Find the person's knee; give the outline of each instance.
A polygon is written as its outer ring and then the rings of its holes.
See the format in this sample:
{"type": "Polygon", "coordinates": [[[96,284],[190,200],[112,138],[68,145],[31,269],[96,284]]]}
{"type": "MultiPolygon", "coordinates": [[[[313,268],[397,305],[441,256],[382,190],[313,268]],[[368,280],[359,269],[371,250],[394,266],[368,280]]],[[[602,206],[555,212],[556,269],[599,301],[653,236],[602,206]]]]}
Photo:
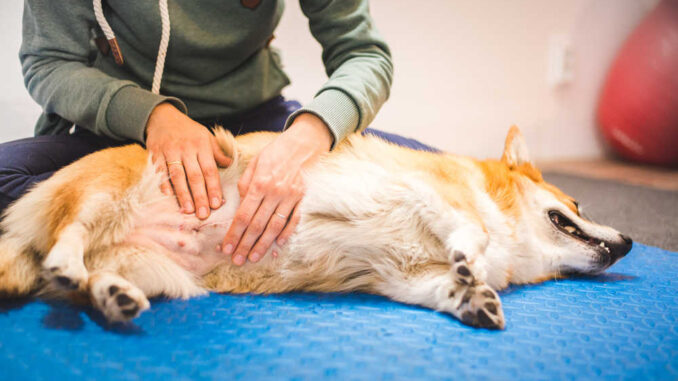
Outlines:
{"type": "Polygon", "coordinates": [[[45,149],[45,142],[40,139],[33,138],[29,138],[0,144],[0,210],[4,210],[8,205],[26,193],[31,186],[37,182],[41,181],[48,177],[55,171],[55,161],[49,160],[48,153],[45,149]]]}

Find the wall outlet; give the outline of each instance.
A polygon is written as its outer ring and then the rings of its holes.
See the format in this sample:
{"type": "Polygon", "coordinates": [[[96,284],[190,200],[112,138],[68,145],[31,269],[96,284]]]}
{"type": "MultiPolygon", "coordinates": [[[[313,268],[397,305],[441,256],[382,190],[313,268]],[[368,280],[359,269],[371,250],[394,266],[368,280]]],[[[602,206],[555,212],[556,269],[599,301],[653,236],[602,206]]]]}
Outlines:
{"type": "Polygon", "coordinates": [[[569,36],[564,34],[556,34],[549,37],[548,56],[547,82],[550,87],[560,87],[573,81],[574,77],[574,54],[569,36]]]}

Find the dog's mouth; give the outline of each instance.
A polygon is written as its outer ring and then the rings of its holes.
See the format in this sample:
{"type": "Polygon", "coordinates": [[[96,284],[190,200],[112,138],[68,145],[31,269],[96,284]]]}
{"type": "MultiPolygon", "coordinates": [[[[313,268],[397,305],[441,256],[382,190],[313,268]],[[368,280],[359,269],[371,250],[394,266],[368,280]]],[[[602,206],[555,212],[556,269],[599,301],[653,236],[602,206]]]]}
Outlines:
{"type": "Polygon", "coordinates": [[[565,234],[575,238],[589,245],[602,248],[608,255],[611,251],[604,241],[598,239],[587,235],[571,220],[555,209],[548,212],[551,221],[556,228],[565,234]]]}

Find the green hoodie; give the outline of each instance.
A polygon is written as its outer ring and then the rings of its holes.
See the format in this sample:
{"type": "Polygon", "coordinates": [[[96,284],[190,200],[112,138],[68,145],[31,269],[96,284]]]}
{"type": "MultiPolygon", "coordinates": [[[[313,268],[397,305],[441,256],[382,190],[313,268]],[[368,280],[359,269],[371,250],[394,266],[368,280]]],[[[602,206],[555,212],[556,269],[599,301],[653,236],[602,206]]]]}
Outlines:
{"type": "MultiPolygon", "coordinates": [[[[26,0],[23,19],[23,39],[20,56],[26,86],[30,94],[44,108],[35,130],[37,135],[66,133],[74,123],[101,135],[144,142],[145,125],[153,108],[161,102],[170,102],[194,119],[229,117],[250,109],[278,95],[290,81],[281,69],[279,56],[268,43],[283,13],[284,1],[275,0],[170,0],[168,5],[171,31],[160,95],[150,92],[161,33],[161,20],[157,1],[107,0],[104,4],[104,16],[116,35],[124,60],[123,66],[116,64],[112,54],[105,54],[96,48],[95,37],[104,36],[94,16],[92,1],[26,0]]],[[[337,143],[351,133],[365,128],[388,97],[392,79],[392,64],[388,47],[376,30],[369,14],[367,0],[300,0],[301,8],[309,20],[311,32],[323,48],[322,58],[329,78],[312,101],[289,118],[287,125],[301,112],[310,112],[320,117],[330,128],[337,143]]]]}

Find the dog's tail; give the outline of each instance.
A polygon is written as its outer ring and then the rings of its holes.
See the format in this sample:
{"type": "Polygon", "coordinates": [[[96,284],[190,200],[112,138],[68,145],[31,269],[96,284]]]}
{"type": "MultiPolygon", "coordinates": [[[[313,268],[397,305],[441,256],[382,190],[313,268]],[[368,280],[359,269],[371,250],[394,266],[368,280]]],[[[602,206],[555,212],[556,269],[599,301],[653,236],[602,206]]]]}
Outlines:
{"type": "Polygon", "coordinates": [[[0,297],[16,297],[25,296],[31,294],[38,286],[40,278],[40,269],[38,264],[37,255],[33,255],[28,248],[17,239],[8,234],[0,235],[0,297]]]}
{"type": "Polygon", "coordinates": [[[231,157],[232,162],[225,171],[222,172],[222,177],[227,178],[237,178],[241,172],[239,156],[240,155],[235,138],[230,131],[226,130],[219,126],[214,129],[214,133],[218,144],[226,156],[231,157]]]}

